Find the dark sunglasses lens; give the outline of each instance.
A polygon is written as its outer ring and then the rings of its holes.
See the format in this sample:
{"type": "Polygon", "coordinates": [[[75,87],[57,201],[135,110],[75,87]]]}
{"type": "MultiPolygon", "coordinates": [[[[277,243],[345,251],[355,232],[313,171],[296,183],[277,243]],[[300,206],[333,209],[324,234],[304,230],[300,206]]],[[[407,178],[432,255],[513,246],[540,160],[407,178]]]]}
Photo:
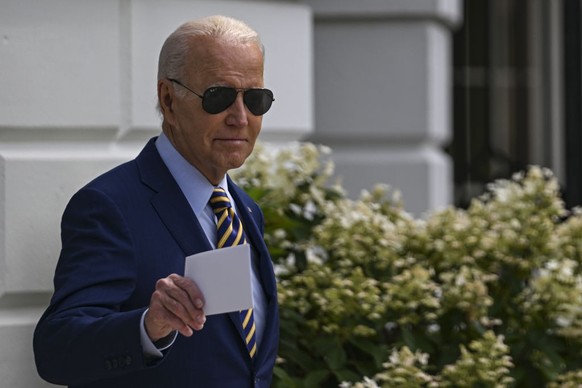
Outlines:
{"type": "Polygon", "coordinates": [[[271,90],[267,89],[250,89],[244,92],[244,102],[250,112],[257,116],[265,114],[270,108],[272,104],[273,100],[273,94],[271,90]]]}
{"type": "Polygon", "coordinates": [[[204,92],[203,97],[202,106],[205,111],[211,114],[216,114],[221,112],[228,108],[235,100],[237,95],[237,91],[235,89],[226,87],[213,87],[208,89],[204,92]]]}

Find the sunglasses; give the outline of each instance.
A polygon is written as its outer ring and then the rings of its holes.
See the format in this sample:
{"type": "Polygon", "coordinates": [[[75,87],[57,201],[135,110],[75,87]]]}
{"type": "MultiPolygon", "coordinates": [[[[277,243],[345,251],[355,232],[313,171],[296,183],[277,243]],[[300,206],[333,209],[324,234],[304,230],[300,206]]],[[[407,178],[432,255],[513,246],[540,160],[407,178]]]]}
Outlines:
{"type": "Polygon", "coordinates": [[[202,99],[202,106],[205,111],[210,114],[217,114],[224,111],[234,103],[239,92],[243,92],[243,99],[244,103],[251,113],[257,116],[265,114],[270,108],[274,100],[272,91],[268,89],[258,88],[240,89],[229,87],[225,87],[219,86],[211,87],[204,91],[203,95],[200,95],[177,80],[169,78],[168,80],[181,86],[191,92],[198,97],[202,99]]]}

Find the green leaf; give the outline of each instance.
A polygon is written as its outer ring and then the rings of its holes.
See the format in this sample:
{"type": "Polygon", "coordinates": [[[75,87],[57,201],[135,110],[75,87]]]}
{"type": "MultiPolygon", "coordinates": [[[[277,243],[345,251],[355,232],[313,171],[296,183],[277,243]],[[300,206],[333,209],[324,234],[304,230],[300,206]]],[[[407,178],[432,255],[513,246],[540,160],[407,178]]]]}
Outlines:
{"type": "Polygon", "coordinates": [[[402,335],[402,339],[403,343],[411,349],[417,349],[416,340],[412,332],[408,328],[404,327],[403,327],[401,331],[402,335]]]}
{"type": "Polygon", "coordinates": [[[273,370],[273,388],[296,388],[297,386],[293,380],[288,374],[285,370],[278,366],[275,366],[273,370]]]}
{"type": "Polygon", "coordinates": [[[386,346],[380,343],[360,338],[353,337],[349,339],[349,343],[365,353],[370,355],[374,361],[377,368],[380,368],[387,358],[388,352],[386,346]]]}
{"type": "Polygon", "coordinates": [[[347,359],[346,354],[343,348],[339,347],[335,349],[330,349],[329,353],[324,357],[327,363],[331,369],[337,369],[343,367],[346,363],[347,359]]]}
{"type": "Polygon", "coordinates": [[[304,388],[317,388],[321,387],[323,382],[328,379],[331,374],[330,370],[316,370],[309,373],[306,377],[304,381],[304,388]]]}
{"type": "Polygon", "coordinates": [[[362,376],[359,375],[353,371],[348,369],[343,369],[339,370],[334,370],[333,373],[336,377],[339,383],[340,382],[346,381],[351,382],[356,382],[361,380],[362,376]]]}
{"type": "Polygon", "coordinates": [[[289,345],[289,341],[282,341],[281,344],[279,354],[288,363],[300,368],[304,373],[306,373],[316,367],[318,363],[310,356],[308,352],[299,349],[293,345],[289,345]]]}
{"type": "Polygon", "coordinates": [[[340,342],[335,338],[325,336],[317,339],[313,342],[313,346],[317,353],[322,355],[327,365],[332,369],[338,369],[342,368],[346,364],[347,358],[346,353],[342,346],[340,342]]]}

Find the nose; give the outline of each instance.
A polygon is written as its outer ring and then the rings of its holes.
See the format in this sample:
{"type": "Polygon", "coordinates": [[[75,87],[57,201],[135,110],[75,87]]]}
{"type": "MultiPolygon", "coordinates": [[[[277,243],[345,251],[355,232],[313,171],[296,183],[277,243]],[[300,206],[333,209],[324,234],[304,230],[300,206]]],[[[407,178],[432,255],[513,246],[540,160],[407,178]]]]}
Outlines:
{"type": "Polygon", "coordinates": [[[233,126],[240,127],[248,125],[248,113],[243,100],[243,95],[242,91],[238,91],[235,102],[227,109],[228,113],[226,120],[226,123],[233,126]]]}

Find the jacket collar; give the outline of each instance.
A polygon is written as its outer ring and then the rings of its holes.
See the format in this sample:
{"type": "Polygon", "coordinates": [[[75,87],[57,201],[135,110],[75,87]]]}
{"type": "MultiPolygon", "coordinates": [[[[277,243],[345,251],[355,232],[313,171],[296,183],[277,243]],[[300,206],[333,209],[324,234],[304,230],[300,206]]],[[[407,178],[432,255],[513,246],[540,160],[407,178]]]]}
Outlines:
{"type": "Polygon", "coordinates": [[[208,241],[200,224],[175,180],[161,158],[155,146],[155,138],[152,138],[146,145],[136,159],[141,178],[143,184],[149,187],[153,192],[151,199],[151,203],[161,219],[181,248],[186,256],[213,248],[208,241]]]}

